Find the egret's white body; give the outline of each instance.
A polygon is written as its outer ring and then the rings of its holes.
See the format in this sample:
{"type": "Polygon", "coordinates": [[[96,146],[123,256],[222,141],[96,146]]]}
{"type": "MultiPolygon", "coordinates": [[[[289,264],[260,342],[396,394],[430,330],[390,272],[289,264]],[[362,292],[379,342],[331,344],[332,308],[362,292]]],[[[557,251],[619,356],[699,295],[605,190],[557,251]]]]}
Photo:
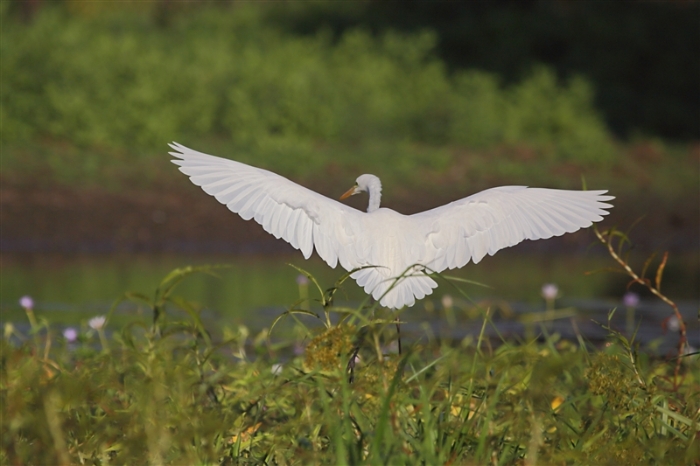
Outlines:
{"type": "Polygon", "coordinates": [[[432,293],[437,284],[427,273],[462,267],[470,261],[477,263],[487,254],[492,255],[501,249],[515,245],[526,239],[544,239],[579,230],[601,220],[611,205],[604,202],[614,198],[603,191],[573,191],[513,186],[492,188],[434,209],[408,216],[380,206],[381,184],[375,175],[363,175],[357,178],[357,183],[344,197],[364,191],[369,193],[369,211],[363,212],[314,192],[270,171],[198,152],[173,142],[173,161],[194,183],[246,220],[253,218],[269,233],[288,242],[308,259],[314,250],[333,269],[338,263],[348,271],[357,270],[350,276],[385,307],[394,308],[413,305],[416,300],[432,293]]]}

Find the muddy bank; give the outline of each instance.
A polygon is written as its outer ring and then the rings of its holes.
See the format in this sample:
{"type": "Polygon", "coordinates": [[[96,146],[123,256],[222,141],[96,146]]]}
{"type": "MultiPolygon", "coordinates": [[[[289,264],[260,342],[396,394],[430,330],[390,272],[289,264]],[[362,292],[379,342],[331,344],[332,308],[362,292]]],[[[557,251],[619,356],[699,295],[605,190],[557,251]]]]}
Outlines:
{"type": "MultiPolygon", "coordinates": [[[[0,249],[3,253],[36,253],[59,252],[71,253],[152,252],[164,251],[202,253],[230,252],[235,253],[274,253],[292,250],[284,242],[276,240],[255,223],[242,220],[199,189],[189,184],[154,186],[150,189],[112,191],[95,188],[72,189],[64,186],[38,187],[15,185],[9,180],[3,180],[0,192],[0,207],[2,211],[2,227],[0,249]]],[[[682,199],[664,201],[645,191],[617,194],[611,214],[602,225],[606,227],[616,225],[624,230],[641,218],[631,235],[639,251],[669,250],[676,253],[698,253],[700,239],[700,199],[696,192],[682,199]]],[[[423,196],[415,192],[403,198],[385,199],[384,205],[405,213],[411,213],[436,206],[463,196],[458,190],[446,185],[444,195],[423,196]]],[[[592,234],[572,234],[545,242],[526,242],[520,247],[526,250],[586,247],[591,242],[592,234]]],[[[344,191],[327,180],[316,189],[331,197],[344,191]]],[[[366,200],[358,197],[350,203],[362,209],[366,200]]]]}

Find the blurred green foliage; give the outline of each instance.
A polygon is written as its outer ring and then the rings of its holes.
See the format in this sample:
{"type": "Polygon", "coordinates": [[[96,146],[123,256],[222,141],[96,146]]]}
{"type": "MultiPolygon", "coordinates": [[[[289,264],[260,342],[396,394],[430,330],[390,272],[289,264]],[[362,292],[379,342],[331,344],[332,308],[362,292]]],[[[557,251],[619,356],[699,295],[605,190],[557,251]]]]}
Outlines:
{"type": "Polygon", "coordinates": [[[245,6],[230,9],[204,8],[173,16],[165,26],[140,13],[120,11],[90,15],[70,14],[63,8],[44,7],[28,24],[3,14],[3,40],[0,44],[4,73],[1,97],[4,146],[20,146],[47,139],[96,152],[144,153],[163,150],[167,141],[185,142],[213,138],[224,141],[263,165],[267,164],[287,173],[323,163],[318,150],[329,147],[369,147],[379,141],[410,160],[406,144],[434,146],[454,145],[483,148],[512,144],[527,144],[557,159],[601,164],[614,155],[610,134],[593,105],[593,89],[582,77],[561,82],[550,68],[539,67],[519,82],[504,86],[497,76],[472,69],[449,74],[434,53],[437,37],[431,32],[405,34],[389,31],[376,35],[360,28],[346,31],[337,39],[327,30],[308,37],[289,34],[267,19],[264,8],[245,6]]]}
{"type": "Polygon", "coordinates": [[[700,30],[697,19],[700,15],[700,2],[692,0],[642,1],[482,0],[443,2],[413,1],[408,8],[395,8],[394,2],[378,0],[370,2],[282,2],[273,12],[274,20],[287,30],[301,34],[314,34],[325,27],[338,35],[359,25],[376,32],[391,29],[411,33],[427,28],[437,33],[436,54],[452,69],[477,68],[497,74],[508,83],[515,83],[531,72],[533,64],[545,64],[563,78],[580,75],[590,81],[596,90],[595,103],[614,132],[620,137],[656,136],[679,141],[700,138],[700,59],[700,30]]]}

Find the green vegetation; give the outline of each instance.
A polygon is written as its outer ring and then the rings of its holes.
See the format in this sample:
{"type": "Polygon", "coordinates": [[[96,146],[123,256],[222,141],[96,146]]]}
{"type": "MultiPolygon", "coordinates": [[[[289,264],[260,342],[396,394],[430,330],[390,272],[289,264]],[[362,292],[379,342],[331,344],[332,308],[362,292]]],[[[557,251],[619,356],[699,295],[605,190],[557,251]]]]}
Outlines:
{"type": "MultiPolygon", "coordinates": [[[[604,325],[610,338],[604,349],[596,350],[581,337],[574,343],[542,331],[542,340],[494,343],[484,338],[484,330],[490,323],[490,309],[482,309],[482,333],[454,343],[429,336],[405,349],[402,356],[387,350],[394,321],[368,304],[361,310],[334,307],[333,296],[347,275],[326,291],[310,276],[318,295],[310,309],[304,296],[263,333],[251,336],[245,327],[225,328],[212,335],[202,324],[197,306],[174,294],[176,287],[193,272],[213,273],[210,267],[188,267],[170,272],[151,297],[136,292],[124,295],[148,311],[149,319],[133,321],[106,338],[104,318],[92,319],[88,330],[79,335],[57,336],[48,323],[36,318],[29,302],[23,303],[33,330],[24,336],[8,323],[1,343],[2,463],[41,464],[68,463],[115,464],[150,462],[156,464],[300,464],[319,463],[342,464],[555,464],[688,464],[700,455],[700,389],[697,354],[663,361],[637,353],[634,341],[604,325]],[[324,324],[312,328],[297,322],[297,338],[279,342],[275,325],[281,319],[293,319],[299,314],[314,315],[324,324]],[[303,354],[291,349],[306,346],[303,354]]],[[[627,264],[613,252],[624,236],[612,231],[599,236],[623,268],[627,264]]],[[[647,287],[658,291],[666,258],[647,287]]]]}
{"type": "Polygon", "coordinates": [[[474,68],[495,73],[508,83],[516,83],[531,71],[533,64],[544,63],[563,78],[580,75],[589,79],[596,91],[595,104],[617,136],[628,138],[641,134],[679,140],[700,139],[700,86],[700,62],[695,58],[699,54],[700,34],[696,19],[700,13],[700,3],[693,1],[635,2],[612,2],[540,0],[523,2],[510,1],[471,0],[462,2],[416,2],[409,8],[398,9],[390,2],[287,2],[272,11],[275,22],[296,33],[312,35],[323,29],[330,29],[336,36],[359,26],[375,31],[395,30],[411,34],[426,28],[437,33],[436,53],[451,70],[474,68]]]}
{"type": "Polygon", "coordinates": [[[364,29],[349,30],[337,39],[322,31],[314,36],[298,36],[285,32],[266,19],[265,9],[256,7],[225,9],[207,8],[175,16],[166,28],[136,13],[120,12],[87,17],[68,14],[64,9],[46,7],[27,25],[4,14],[2,52],[3,59],[2,114],[3,175],[44,171],[72,184],[104,181],[127,164],[147,179],[156,158],[161,163],[166,142],[174,140],[235,151],[237,158],[293,175],[325,168],[331,157],[336,164],[351,165],[360,154],[379,159],[403,172],[423,168],[444,171],[451,163],[449,146],[482,150],[523,145],[543,155],[544,159],[601,165],[613,161],[615,154],[612,138],[593,105],[593,89],[582,77],[561,82],[549,67],[538,67],[520,81],[504,86],[497,76],[474,69],[449,73],[434,53],[436,37],[431,33],[402,34],[390,31],[375,36],[364,29]]]}
{"type": "MultiPolygon", "coordinates": [[[[149,188],[182,181],[165,159],[166,142],[175,140],[201,150],[268,168],[318,189],[352,177],[361,172],[377,172],[386,182],[385,194],[390,202],[410,197],[401,185],[414,187],[436,201],[450,189],[466,193],[501,182],[577,189],[584,172],[592,187],[614,187],[616,195],[643,190],[656,193],[672,204],[697,186],[696,157],[693,146],[640,138],[622,142],[614,139],[594,104],[598,89],[580,75],[567,78],[547,65],[534,66],[517,78],[470,68],[450,68],[436,53],[442,37],[428,30],[405,32],[389,29],[370,30],[361,26],[297,30],[321,8],[268,8],[257,5],[189,8],[181,5],[166,14],[153,3],[89,6],[80,1],[44,6],[29,22],[21,21],[8,2],[3,2],[1,54],[4,73],[0,96],[2,161],[0,175],[4,183],[51,186],[57,182],[75,188],[96,187],[122,191],[124,186],[149,188]]],[[[335,12],[353,17],[358,11],[340,8],[335,12]]]]}

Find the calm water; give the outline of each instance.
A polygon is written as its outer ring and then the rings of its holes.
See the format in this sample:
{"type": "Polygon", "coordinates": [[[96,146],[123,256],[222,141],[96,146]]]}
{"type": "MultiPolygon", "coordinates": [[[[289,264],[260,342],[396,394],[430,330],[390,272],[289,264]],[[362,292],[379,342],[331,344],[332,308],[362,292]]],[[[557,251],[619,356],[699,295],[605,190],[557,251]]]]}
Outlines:
{"type": "MultiPolygon", "coordinates": [[[[217,270],[218,277],[196,274],[186,279],[175,293],[200,304],[204,308],[203,317],[211,328],[244,324],[254,331],[270,326],[276,317],[299,299],[303,291],[297,283],[298,272],[286,263],[291,263],[312,273],[324,288],[331,286],[344,272],[339,269],[333,270],[317,259],[306,261],[299,255],[279,256],[215,256],[158,255],[62,256],[13,255],[3,254],[2,259],[2,279],[0,283],[0,321],[22,324],[27,320],[17,301],[22,295],[34,297],[37,317],[44,317],[57,326],[83,326],[90,317],[106,313],[114,301],[128,291],[136,291],[151,296],[162,279],[171,269],[188,265],[225,264],[229,267],[217,270]]],[[[605,331],[591,321],[606,322],[609,310],[618,306],[613,322],[617,329],[625,330],[626,312],[620,301],[627,281],[624,277],[607,273],[586,274],[611,265],[609,257],[594,254],[548,257],[538,254],[526,255],[506,250],[494,256],[449,274],[489,285],[485,288],[472,285],[459,285],[469,298],[465,298],[449,284],[443,282],[433,295],[403,313],[404,330],[408,338],[426,338],[430,336],[459,340],[478,333],[481,327],[481,311],[490,307],[494,313],[498,329],[489,327],[486,332],[494,337],[499,333],[507,338],[520,338],[531,331],[556,332],[567,338],[576,338],[576,331],[593,340],[604,339],[605,331]],[[561,293],[555,305],[560,312],[548,316],[541,314],[546,308],[540,292],[543,283],[556,283],[561,293]],[[545,318],[547,324],[525,322],[545,318]],[[454,303],[446,309],[444,304],[454,303]]],[[[675,332],[664,332],[663,322],[672,312],[657,300],[643,298],[634,316],[641,321],[639,339],[663,351],[675,344],[675,332]]],[[[664,287],[670,296],[677,299],[689,327],[688,334],[693,346],[700,346],[697,289],[693,284],[697,270],[683,273],[670,268],[671,283],[664,287]]],[[[357,305],[364,297],[363,292],[349,280],[336,298],[336,304],[357,305]]],[[[147,309],[131,304],[122,304],[115,315],[114,326],[127,322],[139,314],[146,315],[147,309]]],[[[307,291],[312,299],[318,295],[312,284],[307,291]]]]}

